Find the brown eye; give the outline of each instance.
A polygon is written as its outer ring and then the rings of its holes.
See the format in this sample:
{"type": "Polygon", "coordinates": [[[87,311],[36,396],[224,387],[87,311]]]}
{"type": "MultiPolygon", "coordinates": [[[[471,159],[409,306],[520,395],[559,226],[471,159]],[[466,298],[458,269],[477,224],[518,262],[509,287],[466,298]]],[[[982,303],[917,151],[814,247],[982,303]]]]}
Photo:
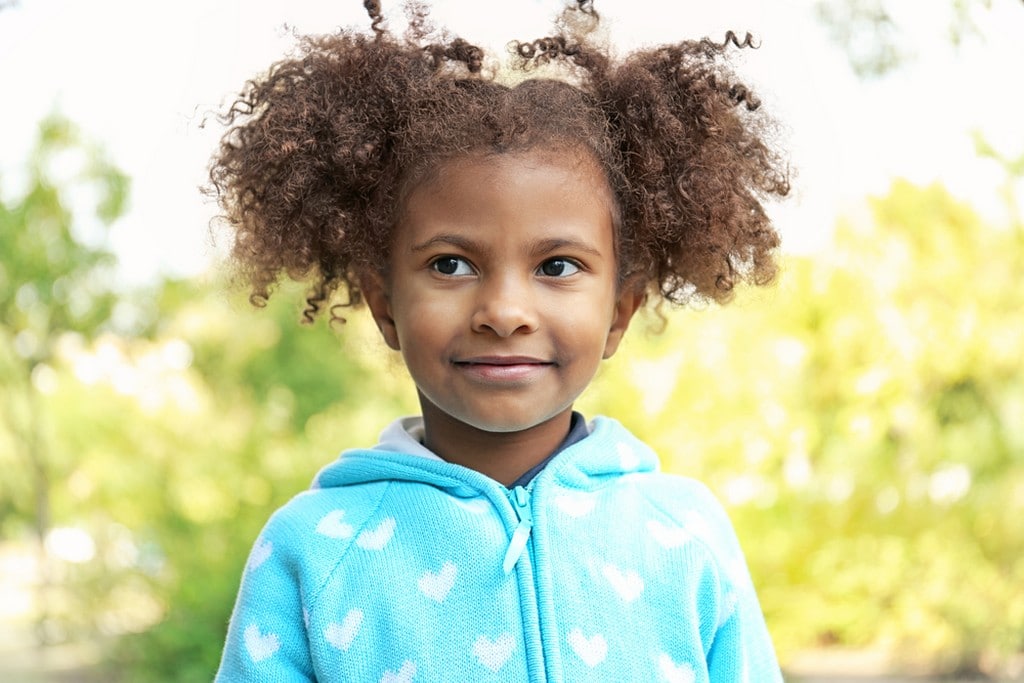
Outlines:
{"type": "Polygon", "coordinates": [[[579,266],[569,260],[560,258],[554,258],[546,261],[540,266],[539,270],[544,276],[553,277],[565,277],[573,274],[579,271],[579,266]]]}
{"type": "Polygon", "coordinates": [[[451,276],[472,274],[472,270],[466,261],[457,257],[445,256],[437,259],[432,262],[431,267],[437,272],[443,275],[451,275],[451,276]]]}

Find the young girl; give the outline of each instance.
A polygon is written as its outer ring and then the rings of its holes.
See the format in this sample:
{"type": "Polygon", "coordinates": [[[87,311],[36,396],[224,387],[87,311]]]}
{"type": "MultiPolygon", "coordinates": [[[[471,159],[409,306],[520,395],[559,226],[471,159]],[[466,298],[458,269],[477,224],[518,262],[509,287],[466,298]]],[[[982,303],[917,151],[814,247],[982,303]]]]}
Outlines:
{"type": "Polygon", "coordinates": [[[377,1],[367,0],[373,35],[348,32],[303,40],[301,54],[276,64],[265,78],[251,83],[228,115],[233,125],[213,162],[211,180],[236,234],[234,254],[249,276],[255,300],[264,300],[280,274],[313,283],[305,315],[311,320],[339,289],[351,306],[365,301],[388,347],[400,351],[417,388],[422,415],[394,421],[373,448],[348,450],[319,473],[312,488],[273,515],[249,556],[218,676],[220,681],[779,681],[780,673],[741,551],[724,511],[701,483],[660,473],[656,455],[612,418],[585,419],[571,408],[646,301],[726,301],[738,280],[761,284],[772,279],[777,236],[760,205],[765,196],[787,194],[787,180],[755,98],[720,62],[727,45],[750,46],[729,33],[725,46],[704,40],[644,50],[616,62],[587,39],[598,18],[588,0],[565,12],[557,36],[512,45],[519,75],[545,65],[545,74],[511,86],[483,75],[481,50],[460,39],[432,42],[423,10],[413,5],[410,30],[403,39],[386,33],[377,1]]]}

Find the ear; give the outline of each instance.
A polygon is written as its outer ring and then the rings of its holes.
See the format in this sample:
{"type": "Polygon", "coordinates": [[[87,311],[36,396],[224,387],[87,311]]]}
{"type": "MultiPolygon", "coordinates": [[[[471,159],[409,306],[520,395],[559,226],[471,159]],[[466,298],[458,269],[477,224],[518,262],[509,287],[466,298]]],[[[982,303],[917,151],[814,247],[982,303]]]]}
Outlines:
{"type": "Polygon", "coordinates": [[[401,350],[395,322],[392,316],[388,288],[383,276],[377,271],[361,273],[360,278],[360,286],[373,318],[386,344],[393,350],[401,350]]]}
{"type": "Polygon", "coordinates": [[[620,291],[614,308],[613,317],[606,341],[603,358],[608,359],[615,353],[634,315],[646,300],[646,291],[641,283],[627,281],[621,285],[620,291]]]}

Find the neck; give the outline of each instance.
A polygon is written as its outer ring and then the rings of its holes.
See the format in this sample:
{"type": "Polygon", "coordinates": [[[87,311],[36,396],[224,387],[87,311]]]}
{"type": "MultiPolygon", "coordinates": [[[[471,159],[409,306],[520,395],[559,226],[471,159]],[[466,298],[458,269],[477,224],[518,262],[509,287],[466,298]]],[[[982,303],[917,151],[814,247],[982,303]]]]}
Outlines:
{"type": "Polygon", "coordinates": [[[446,461],[473,469],[508,487],[530,469],[542,462],[560,445],[569,432],[571,421],[571,407],[542,423],[525,430],[512,432],[490,432],[466,424],[439,410],[421,396],[424,424],[424,445],[446,461]]]}

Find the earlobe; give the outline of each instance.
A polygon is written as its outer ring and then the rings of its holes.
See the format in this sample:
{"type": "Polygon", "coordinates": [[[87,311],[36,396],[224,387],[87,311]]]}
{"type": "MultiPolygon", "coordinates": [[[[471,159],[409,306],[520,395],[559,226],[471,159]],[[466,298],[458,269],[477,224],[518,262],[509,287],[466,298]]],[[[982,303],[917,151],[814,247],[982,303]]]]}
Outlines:
{"type": "Polygon", "coordinates": [[[401,350],[394,319],[391,314],[390,301],[383,277],[378,273],[364,273],[360,278],[360,286],[371,314],[386,344],[393,350],[401,350]]]}
{"type": "Polygon", "coordinates": [[[604,351],[603,358],[608,359],[615,353],[633,317],[646,300],[646,293],[643,287],[627,284],[623,285],[616,304],[604,351]]]}

